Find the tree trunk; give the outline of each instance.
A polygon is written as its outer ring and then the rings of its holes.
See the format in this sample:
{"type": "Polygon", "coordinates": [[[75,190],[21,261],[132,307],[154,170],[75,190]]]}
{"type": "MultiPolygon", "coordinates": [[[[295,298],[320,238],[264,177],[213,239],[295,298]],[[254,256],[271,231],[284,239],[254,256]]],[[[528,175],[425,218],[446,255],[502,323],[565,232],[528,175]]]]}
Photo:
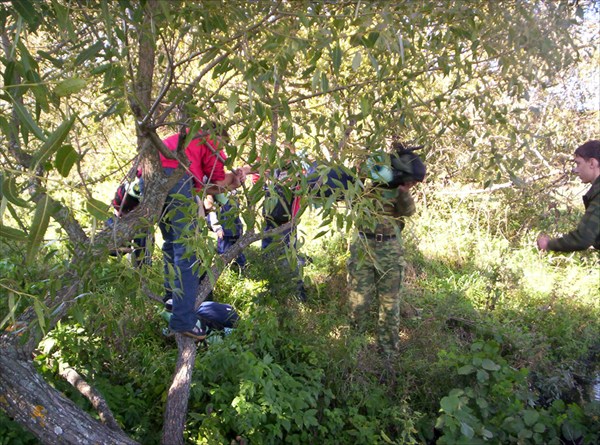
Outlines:
{"type": "Polygon", "coordinates": [[[35,435],[41,443],[50,445],[61,444],[86,445],[99,444],[133,444],[137,443],[122,432],[113,430],[96,420],[43,380],[34,367],[32,361],[22,358],[13,346],[7,344],[0,346],[0,407],[12,418],[35,435]]]}
{"type": "Polygon", "coordinates": [[[162,445],[184,445],[184,440],[183,434],[188,408],[188,402],[193,370],[197,351],[197,346],[193,339],[178,334],[176,337],[179,351],[178,358],[171,386],[169,389],[163,427],[162,445]]]}

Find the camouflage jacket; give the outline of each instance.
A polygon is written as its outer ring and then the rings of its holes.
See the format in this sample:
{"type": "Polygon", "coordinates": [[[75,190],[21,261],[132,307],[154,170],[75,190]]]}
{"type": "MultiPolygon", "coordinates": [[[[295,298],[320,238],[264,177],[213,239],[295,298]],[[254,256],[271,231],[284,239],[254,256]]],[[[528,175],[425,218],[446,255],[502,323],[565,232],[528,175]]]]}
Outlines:
{"type": "Polygon", "coordinates": [[[548,244],[548,249],[553,251],[568,252],[585,250],[591,246],[600,250],[600,175],[593,183],[591,187],[583,197],[584,206],[586,210],[576,229],[560,237],[551,239],[548,244]]]}
{"type": "Polygon", "coordinates": [[[416,210],[415,202],[410,192],[404,192],[397,189],[393,190],[387,190],[380,195],[373,194],[373,199],[378,199],[381,203],[381,211],[376,213],[379,214],[375,221],[371,221],[370,224],[358,224],[359,231],[371,234],[394,235],[400,235],[400,232],[404,226],[404,218],[413,215],[416,210]]]}

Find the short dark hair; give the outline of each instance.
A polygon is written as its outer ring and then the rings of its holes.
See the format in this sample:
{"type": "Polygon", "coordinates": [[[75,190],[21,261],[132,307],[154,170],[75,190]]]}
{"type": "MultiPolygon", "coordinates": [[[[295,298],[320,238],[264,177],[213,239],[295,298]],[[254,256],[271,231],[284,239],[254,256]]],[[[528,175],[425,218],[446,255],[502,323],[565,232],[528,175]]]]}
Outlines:
{"type": "Polygon", "coordinates": [[[229,135],[227,130],[227,126],[219,123],[215,121],[208,121],[202,128],[203,132],[212,135],[216,135],[224,138],[228,140],[229,139],[229,135]]]}
{"type": "Polygon", "coordinates": [[[575,151],[575,155],[584,159],[588,160],[592,158],[596,159],[600,164],[600,140],[591,140],[578,147],[575,151]]]}

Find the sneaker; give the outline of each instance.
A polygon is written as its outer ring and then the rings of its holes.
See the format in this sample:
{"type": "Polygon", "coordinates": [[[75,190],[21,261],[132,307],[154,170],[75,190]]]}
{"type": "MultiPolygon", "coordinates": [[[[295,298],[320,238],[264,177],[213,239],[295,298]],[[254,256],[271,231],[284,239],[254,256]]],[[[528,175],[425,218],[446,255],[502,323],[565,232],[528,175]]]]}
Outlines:
{"type": "Polygon", "coordinates": [[[191,330],[187,331],[177,332],[183,335],[191,338],[195,340],[196,341],[201,341],[205,340],[207,335],[205,331],[196,325],[191,330]]]}
{"type": "Polygon", "coordinates": [[[173,306],[173,300],[170,298],[166,300],[165,299],[164,304],[165,310],[168,312],[172,312],[173,306]]]}

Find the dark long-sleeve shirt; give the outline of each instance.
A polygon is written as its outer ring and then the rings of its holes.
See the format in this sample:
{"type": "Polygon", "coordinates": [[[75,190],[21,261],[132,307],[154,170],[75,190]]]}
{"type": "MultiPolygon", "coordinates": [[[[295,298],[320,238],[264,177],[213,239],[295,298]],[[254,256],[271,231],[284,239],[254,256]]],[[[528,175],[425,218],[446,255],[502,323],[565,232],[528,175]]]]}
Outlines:
{"type": "Polygon", "coordinates": [[[576,229],[559,237],[550,239],[548,243],[548,249],[553,251],[568,252],[585,250],[592,246],[597,249],[600,249],[600,175],[593,183],[591,187],[583,197],[584,206],[586,210],[576,229]]]}

